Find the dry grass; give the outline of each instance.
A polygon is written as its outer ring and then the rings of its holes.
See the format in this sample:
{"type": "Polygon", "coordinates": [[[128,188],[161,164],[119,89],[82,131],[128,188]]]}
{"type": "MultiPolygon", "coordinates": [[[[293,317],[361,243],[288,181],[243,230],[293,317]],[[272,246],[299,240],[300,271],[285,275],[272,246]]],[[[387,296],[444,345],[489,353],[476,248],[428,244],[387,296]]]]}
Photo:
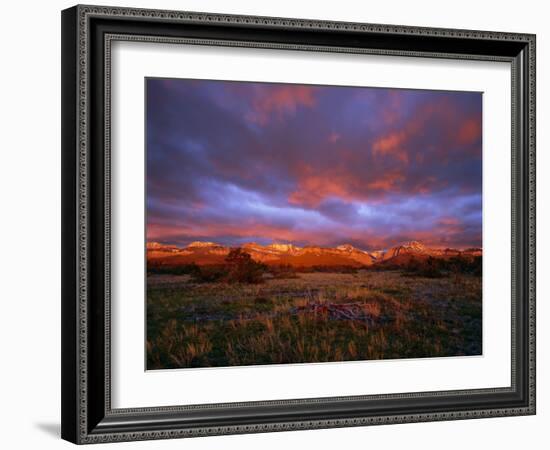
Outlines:
{"type": "Polygon", "coordinates": [[[433,279],[403,276],[398,271],[376,272],[365,271],[354,274],[330,273],[305,273],[291,279],[270,279],[260,285],[209,283],[196,284],[187,276],[154,275],[148,278],[147,335],[147,363],[149,369],[167,368],[271,364],[467,355],[481,354],[481,278],[468,275],[433,279]],[[348,308],[345,316],[334,315],[330,311],[348,308]]]}

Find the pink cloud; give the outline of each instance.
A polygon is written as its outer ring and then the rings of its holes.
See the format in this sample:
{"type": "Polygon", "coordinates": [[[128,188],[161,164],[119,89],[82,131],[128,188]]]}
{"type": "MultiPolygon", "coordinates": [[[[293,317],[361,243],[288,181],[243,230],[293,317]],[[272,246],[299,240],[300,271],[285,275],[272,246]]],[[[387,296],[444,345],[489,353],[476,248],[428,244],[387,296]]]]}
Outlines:
{"type": "Polygon", "coordinates": [[[314,93],[316,88],[312,87],[299,85],[283,85],[272,87],[258,91],[252,103],[253,110],[247,115],[248,120],[261,125],[265,125],[274,113],[279,119],[286,114],[292,115],[295,114],[298,107],[302,106],[310,108],[316,104],[314,93]]]}
{"type": "Polygon", "coordinates": [[[290,194],[288,200],[290,204],[297,205],[316,206],[328,197],[336,197],[346,200],[353,200],[355,196],[352,191],[353,180],[349,175],[341,174],[335,172],[327,173],[320,172],[305,174],[298,182],[298,186],[296,190],[290,194]]]}
{"type": "Polygon", "coordinates": [[[372,153],[376,156],[382,156],[389,155],[406,164],[409,160],[407,152],[403,146],[408,136],[407,132],[394,132],[377,139],[372,146],[372,153]]]}
{"type": "Polygon", "coordinates": [[[297,188],[289,195],[288,200],[289,204],[311,207],[316,207],[327,198],[335,197],[345,201],[366,200],[373,201],[375,197],[379,197],[380,191],[390,192],[399,190],[401,183],[405,180],[405,176],[397,170],[379,173],[367,179],[349,172],[345,165],[328,168],[315,168],[309,165],[304,165],[294,169],[297,177],[297,188]]]}
{"type": "Polygon", "coordinates": [[[461,125],[458,131],[457,136],[457,140],[460,144],[467,145],[473,144],[475,142],[481,137],[481,121],[479,117],[473,117],[465,120],[461,125]]]}
{"type": "Polygon", "coordinates": [[[375,190],[390,191],[395,189],[399,184],[405,180],[405,176],[397,172],[392,172],[386,174],[379,178],[369,183],[368,182],[368,187],[375,190]]]}

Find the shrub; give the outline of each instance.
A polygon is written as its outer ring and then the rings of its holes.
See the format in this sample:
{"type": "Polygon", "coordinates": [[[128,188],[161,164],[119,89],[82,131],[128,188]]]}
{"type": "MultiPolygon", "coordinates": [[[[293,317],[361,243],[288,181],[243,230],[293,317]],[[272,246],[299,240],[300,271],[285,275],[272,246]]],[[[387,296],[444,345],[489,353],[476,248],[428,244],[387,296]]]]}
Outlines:
{"type": "Polygon", "coordinates": [[[455,274],[460,273],[467,273],[469,264],[468,260],[466,260],[466,258],[459,256],[454,256],[449,259],[448,264],[449,270],[455,274]]]}
{"type": "Polygon", "coordinates": [[[254,261],[251,256],[240,248],[233,248],[225,259],[227,274],[225,278],[227,282],[234,283],[259,283],[263,282],[263,274],[267,272],[267,266],[262,263],[254,261]]]}
{"type": "Polygon", "coordinates": [[[202,283],[216,282],[239,283],[259,283],[263,282],[263,274],[267,272],[267,265],[254,261],[251,256],[240,248],[233,248],[225,259],[225,264],[221,265],[211,265],[197,266],[191,273],[194,281],[202,283]]]}
{"type": "Polygon", "coordinates": [[[186,274],[193,275],[200,269],[195,263],[188,264],[174,265],[157,264],[148,262],[147,267],[147,272],[150,274],[161,274],[178,275],[182,275],[186,274]]]}
{"type": "Polygon", "coordinates": [[[423,265],[422,269],[420,270],[421,276],[429,278],[439,278],[443,276],[442,271],[442,261],[431,256],[430,255],[423,265]]]}
{"type": "Polygon", "coordinates": [[[444,270],[444,261],[430,256],[425,260],[421,261],[413,257],[412,256],[408,263],[404,267],[405,273],[410,275],[423,277],[430,278],[439,278],[443,276],[442,270],[444,270]]]}
{"type": "Polygon", "coordinates": [[[472,258],[466,258],[462,256],[457,256],[449,259],[449,264],[451,272],[458,274],[471,274],[475,276],[482,276],[482,256],[476,256],[472,258]]]}
{"type": "Polygon", "coordinates": [[[303,273],[333,273],[356,274],[359,270],[373,267],[371,266],[361,266],[339,265],[314,265],[310,266],[299,266],[294,269],[295,271],[303,273]]]}
{"type": "Polygon", "coordinates": [[[197,265],[197,270],[191,274],[194,281],[201,283],[214,282],[222,281],[227,275],[227,271],[226,271],[224,266],[208,265],[198,267],[197,265]]]}
{"type": "Polygon", "coordinates": [[[482,276],[482,256],[475,256],[471,265],[472,269],[472,274],[476,276],[482,276]]]}
{"type": "Polygon", "coordinates": [[[418,276],[430,278],[438,278],[447,275],[452,275],[456,276],[466,274],[477,276],[481,276],[482,272],[482,257],[478,256],[471,258],[460,256],[454,256],[448,259],[429,257],[424,260],[419,260],[413,257],[410,260],[403,268],[405,275],[418,276]]]}
{"type": "Polygon", "coordinates": [[[279,279],[293,279],[298,277],[294,268],[289,264],[281,264],[279,265],[270,267],[270,271],[274,278],[279,279]]]}

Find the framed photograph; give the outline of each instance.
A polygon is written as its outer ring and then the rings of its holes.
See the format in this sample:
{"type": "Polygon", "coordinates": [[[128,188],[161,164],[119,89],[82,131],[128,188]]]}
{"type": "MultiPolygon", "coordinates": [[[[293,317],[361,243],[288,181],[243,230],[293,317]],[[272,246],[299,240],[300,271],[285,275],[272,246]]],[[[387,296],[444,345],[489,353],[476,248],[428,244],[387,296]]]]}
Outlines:
{"type": "Polygon", "coordinates": [[[76,444],[535,414],[535,35],[89,6],[76,6],[62,11],[62,437],[76,444]]]}

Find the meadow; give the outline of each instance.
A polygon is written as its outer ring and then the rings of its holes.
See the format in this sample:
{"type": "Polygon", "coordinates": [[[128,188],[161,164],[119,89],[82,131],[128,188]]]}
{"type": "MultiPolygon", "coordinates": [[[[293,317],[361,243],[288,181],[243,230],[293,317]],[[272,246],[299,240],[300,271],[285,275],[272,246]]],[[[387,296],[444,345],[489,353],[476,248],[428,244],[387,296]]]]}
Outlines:
{"type": "Polygon", "coordinates": [[[230,283],[212,278],[205,282],[190,274],[148,273],[147,280],[147,369],[158,369],[367,360],[480,355],[482,351],[482,276],[470,273],[451,273],[435,277],[401,269],[383,270],[359,269],[348,273],[324,271],[296,272],[274,274],[264,273],[259,283],[230,283]]]}

